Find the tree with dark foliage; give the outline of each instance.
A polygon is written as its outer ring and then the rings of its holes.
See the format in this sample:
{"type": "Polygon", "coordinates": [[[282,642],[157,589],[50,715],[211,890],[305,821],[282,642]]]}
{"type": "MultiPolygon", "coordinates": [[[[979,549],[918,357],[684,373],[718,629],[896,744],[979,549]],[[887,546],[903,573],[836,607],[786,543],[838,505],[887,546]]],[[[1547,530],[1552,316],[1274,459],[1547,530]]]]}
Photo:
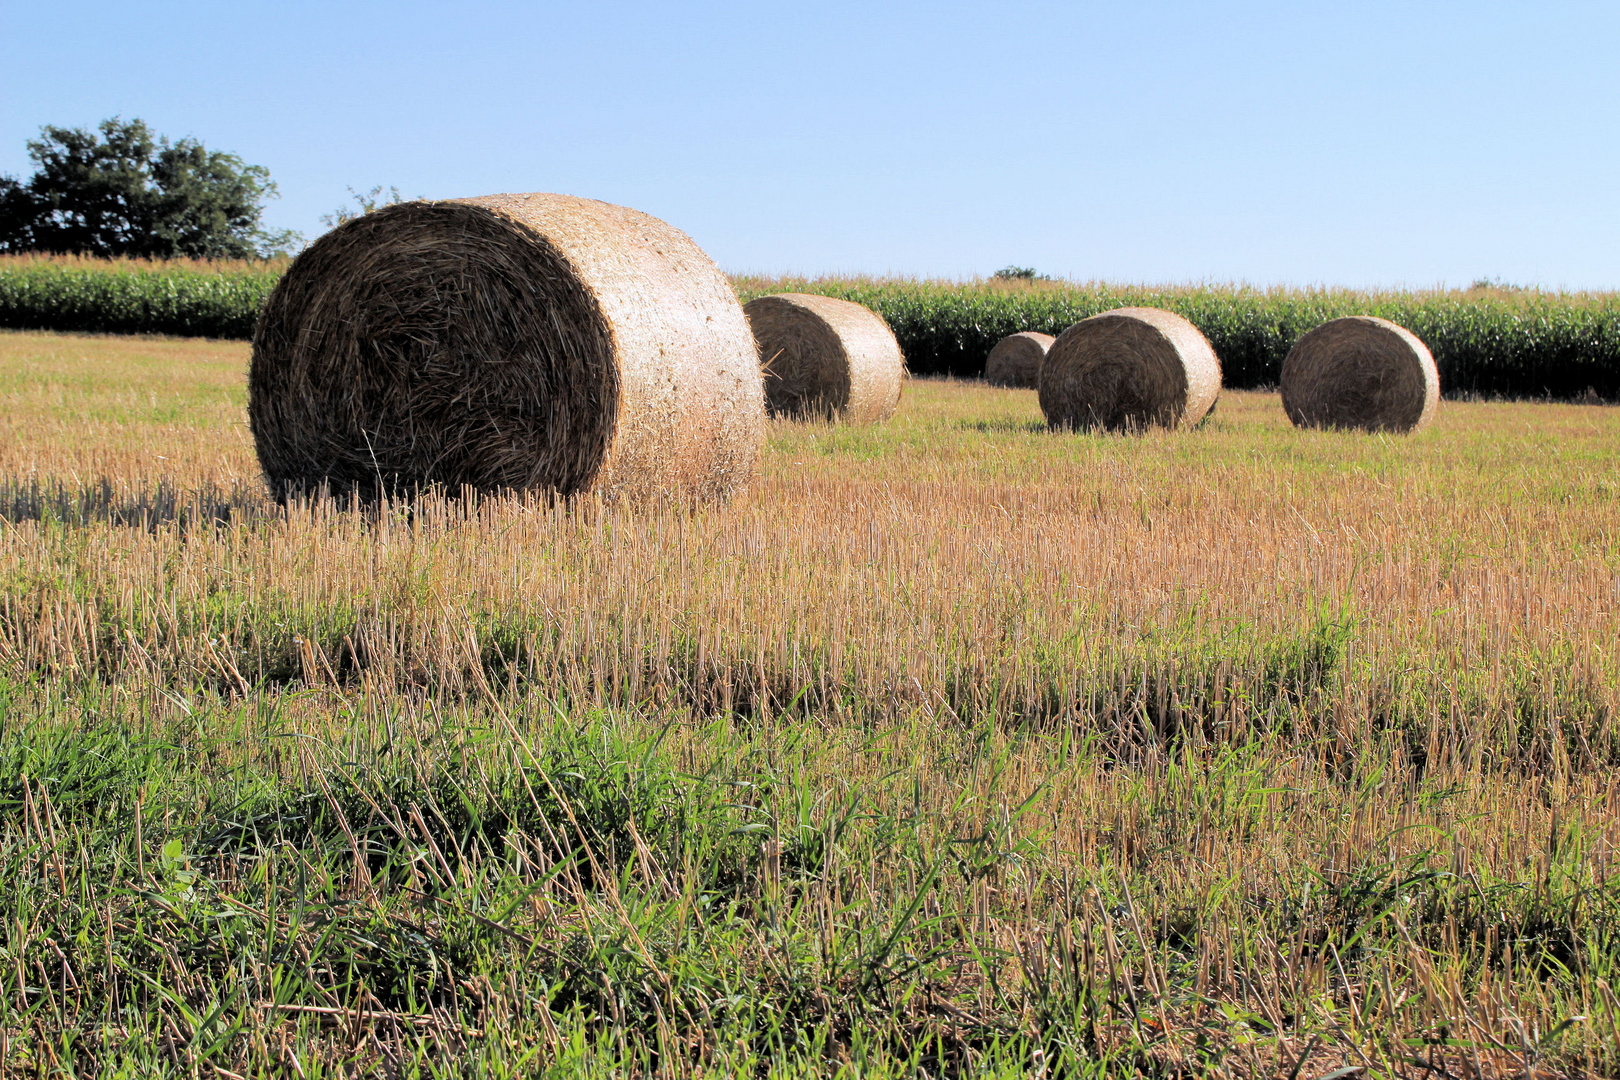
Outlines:
{"type": "Polygon", "coordinates": [[[228,258],[266,257],[293,249],[302,238],[292,230],[266,231],[261,223],[263,204],[278,193],[264,166],[246,165],[238,155],[209,150],[192,137],[174,143],[153,134],[139,118],[126,122],[115,116],[99,124],[100,137],[87,130],[47,126],[26,146],[39,171],[25,181],[0,175],[0,252],[38,251],[106,256],[228,258]]]}

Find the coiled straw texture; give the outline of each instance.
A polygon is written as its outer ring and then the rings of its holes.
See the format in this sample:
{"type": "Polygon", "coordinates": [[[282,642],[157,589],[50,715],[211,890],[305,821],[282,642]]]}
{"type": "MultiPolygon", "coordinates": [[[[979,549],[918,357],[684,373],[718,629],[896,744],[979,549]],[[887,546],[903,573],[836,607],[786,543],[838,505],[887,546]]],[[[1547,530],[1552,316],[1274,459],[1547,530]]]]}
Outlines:
{"type": "Polygon", "coordinates": [[[1412,332],[1388,320],[1366,316],[1354,316],[1332,320],[1303,335],[1287,354],[1282,367],[1280,389],[1285,410],[1293,424],[1303,427],[1342,428],[1401,433],[1419,430],[1432,421],[1439,399],[1439,373],[1429,349],[1412,332]]]}
{"type": "Polygon", "coordinates": [[[1039,399],[1050,428],[1138,430],[1151,426],[1186,426],[1199,422],[1214,404],[1221,386],[1220,364],[1207,340],[1188,320],[1171,312],[1148,308],[1123,308],[1093,316],[1069,327],[1052,345],[1040,369],[1039,399]]]}
{"type": "Polygon", "coordinates": [[[985,377],[989,385],[1021,388],[1038,388],[1040,368],[1055,339],[1050,335],[1037,332],[1021,332],[1004,337],[992,349],[986,360],[985,377]]]}
{"type": "Polygon", "coordinates": [[[893,333],[881,317],[859,304],[830,297],[806,294],[773,294],[754,299],[744,309],[756,342],[764,372],[766,404],[772,415],[800,418],[828,418],[850,423],[869,423],[889,419],[898,406],[904,375],[904,359],[893,333]]]}
{"type": "Polygon", "coordinates": [[[729,282],[689,237],[658,219],[624,207],[564,195],[520,194],[395,205],[361,216],[329,232],[299,256],[267,301],[257,324],[250,372],[249,417],[261,465],[276,498],[327,491],[339,496],[406,496],[427,488],[534,491],[687,501],[725,497],[754,477],[764,437],[763,395],[752,337],[729,282]]]}

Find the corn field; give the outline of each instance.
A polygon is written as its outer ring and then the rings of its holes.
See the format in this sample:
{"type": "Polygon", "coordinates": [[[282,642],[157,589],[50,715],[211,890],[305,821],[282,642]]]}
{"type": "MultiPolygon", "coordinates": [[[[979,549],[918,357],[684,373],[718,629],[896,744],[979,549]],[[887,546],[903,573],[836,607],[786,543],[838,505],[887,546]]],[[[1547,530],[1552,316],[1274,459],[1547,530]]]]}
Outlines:
{"type": "MultiPolygon", "coordinates": [[[[1442,390],[1448,397],[1620,401],[1620,296],[1503,289],[1369,293],[1340,290],[1267,290],[1218,286],[1170,288],[1067,283],[939,282],[845,278],[811,280],[736,278],[742,302],[769,292],[809,291],[852,300],[876,310],[893,327],[912,373],[978,377],[995,342],[1024,329],[1057,334],[1082,318],[1121,306],[1163,307],[1187,317],[1209,338],[1223,366],[1225,386],[1260,389],[1277,384],[1283,357],[1297,338],[1328,319],[1354,314],[1379,315],[1409,328],[1431,348],[1439,367],[1442,390]]],[[[248,339],[261,306],[285,263],[149,263],[66,258],[0,257],[0,327],[248,339]]]]}

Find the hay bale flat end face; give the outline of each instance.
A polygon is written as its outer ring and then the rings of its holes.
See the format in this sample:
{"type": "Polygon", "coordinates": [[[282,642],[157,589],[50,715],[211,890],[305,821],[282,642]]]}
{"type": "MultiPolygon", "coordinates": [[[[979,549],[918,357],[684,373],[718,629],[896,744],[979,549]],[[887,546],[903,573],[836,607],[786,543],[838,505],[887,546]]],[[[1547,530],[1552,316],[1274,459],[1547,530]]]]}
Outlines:
{"type": "Polygon", "coordinates": [[[761,383],[751,336],[728,281],[688,237],[657,219],[619,206],[561,195],[535,194],[399,204],[356,218],[324,235],[296,259],[265,305],[254,336],[248,412],[262,468],[277,498],[326,489],[338,495],[401,496],[432,486],[678,499],[723,497],[753,479],[764,433],[761,383]]]}
{"type": "Polygon", "coordinates": [[[765,400],[771,415],[799,418],[829,418],[851,423],[871,423],[888,419],[897,408],[904,376],[904,362],[900,347],[888,325],[877,314],[854,302],[811,294],[772,294],[753,299],[744,309],[757,346],[764,377],[765,400]]]}
{"type": "Polygon", "coordinates": [[[1410,433],[1428,425],[1437,409],[1440,382],[1433,357],[1422,341],[1405,328],[1387,320],[1368,316],[1352,316],[1329,321],[1299,338],[1285,358],[1281,374],[1281,396],[1286,413],[1296,426],[1410,433]]]}
{"type": "Polygon", "coordinates": [[[1051,429],[1140,430],[1150,426],[1190,426],[1200,421],[1213,406],[1221,385],[1220,365],[1209,343],[1189,321],[1171,312],[1147,308],[1124,308],[1095,315],[1068,328],[1051,346],[1041,367],[1039,387],[1040,404],[1051,429]]]}
{"type": "Polygon", "coordinates": [[[1053,336],[1037,332],[1020,332],[1005,337],[994,346],[987,358],[985,368],[985,379],[991,386],[1038,389],[1040,368],[1054,340],[1053,336]]]}

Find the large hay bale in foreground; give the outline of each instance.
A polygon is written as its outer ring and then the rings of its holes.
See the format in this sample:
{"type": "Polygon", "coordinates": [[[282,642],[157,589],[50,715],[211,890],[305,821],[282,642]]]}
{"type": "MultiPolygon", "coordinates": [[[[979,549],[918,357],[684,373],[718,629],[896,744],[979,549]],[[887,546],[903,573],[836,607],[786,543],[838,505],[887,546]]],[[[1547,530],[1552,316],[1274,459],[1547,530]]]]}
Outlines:
{"type": "Polygon", "coordinates": [[[985,368],[985,379],[990,385],[1023,388],[1038,388],[1040,368],[1054,340],[1053,336],[1037,332],[1019,332],[1003,338],[993,348],[987,358],[985,368]]]}
{"type": "Polygon", "coordinates": [[[1287,354],[1281,372],[1281,396],[1286,413],[1295,425],[1303,427],[1355,428],[1373,431],[1410,432],[1426,426],[1435,414],[1439,393],[1439,376],[1432,356],[1424,343],[1404,327],[1384,319],[1354,315],[1329,321],[1301,337],[1287,354]]]}
{"type": "Polygon", "coordinates": [[[1095,315],[1071,326],[1052,344],[1041,367],[1039,401],[1051,428],[1138,430],[1152,425],[1173,427],[1198,423],[1212,407],[1221,387],[1221,369],[1212,348],[1194,324],[1171,312],[1148,308],[1123,308],[1095,315]]]}
{"type": "Polygon", "coordinates": [[[904,359],[893,333],[881,317],[859,304],[826,296],[790,293],[761,296],[743,308],[755,338],[763,371],[766,404],[772,414],[797,418],[827,417],[853,423],[879,422],[890,417],[897,408],[904,376],[904,359]]]}
{"type": "Polygon", "coordinates": [[[388,206],[333,229],[298,257],[267,300],[254,335],[248,410],[261,466],[277,499],[327,486],[336,495],[408,495],[427,486],[676,499],[724,497],[754,477],[765,431],[761,379],[751,336],[729,280],[685,234],[654,217],[623,207],[564,195],[518,194],[388,206]]]}

